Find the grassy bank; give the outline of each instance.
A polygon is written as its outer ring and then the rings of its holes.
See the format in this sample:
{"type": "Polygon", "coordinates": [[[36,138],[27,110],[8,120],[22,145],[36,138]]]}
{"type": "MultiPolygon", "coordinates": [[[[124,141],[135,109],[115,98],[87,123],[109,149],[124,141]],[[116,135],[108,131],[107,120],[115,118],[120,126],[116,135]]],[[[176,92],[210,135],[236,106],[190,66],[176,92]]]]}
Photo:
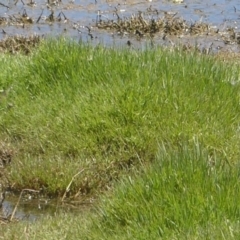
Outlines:
{"type": "Polygon", "coordinates": [[[67,214],[61,214],[56,217],[46,218],[33,224],[20,223],[0,227],[4,239],[190,239],[238,239],[240,235],[239,226],[240,208],[237,200],[240,196],[239,175],[239,169],[231,167],[224,158],[213,156],[209,162],[209,152],[195,143],[195,147],[186,145],[175,151],[169,151],[166,146],[161,146],[157,157],[152,165],[139,172],[124,178],[116,185],[114,191],[101,198],[101,202],[95,210],[91,212],[86,211],[79,215],[67,214]]]}
{"type": "Polygon", "coordinates": [[[63,40],[42,42],[41,47],[28,56],[0,56],[0,112],[0,141],[1,159],[11,159],[11,163],[6,166],[7,177],[13,189],[33,188],[45,194],[62,196],[69,183],[73,180],[67,196],[82,199],[110,188],[107,197],[102,196],[97,209],[83,216],[63,215],[30,225],[23,223],[16,225],[1,226],[3,239],[29,238],[34,239],[129,239],[224,239],[233,239],[239,235],[239,208],[236,201],[239,197],[238,174],[239,146],[240,94],[239,75],[238,64],[225,64],[210,57],[191,52],[157,48],[140,51],[128,49],[118,50],[80,45],[63,40]]]}
{"type": "Polygon", "coordinates": [[[80,45],[70,43],[63,41],[43,43],[38,51],[29,57],[21,56],[7,57],[3,54],[0,59],[1,77],[0,86],[4,91],[1,95],[0,137],[4,150],[10,152],[12,156],[9,178],[14,187],[20,189],[26,187],[43,190],[50,194],[62,194],[74,175],[83,170],[71,187],[71,194],[79,193],[88,193],[100,188],[105,188],[111,179],[117,178],[121,169],[142,161],[150,161],[155,158],[159,142],[166,142],[175,148],[185,142],[191,142],[198,138],[202,145],[214,153],[227,156],[229,162],[238,161],[239,151],[239,84],[230,84],[239,78],[237,67],[223,65],[213,59],[191,53],[154,49],[142,52],[125,50],[121,51],[80,45]]]}

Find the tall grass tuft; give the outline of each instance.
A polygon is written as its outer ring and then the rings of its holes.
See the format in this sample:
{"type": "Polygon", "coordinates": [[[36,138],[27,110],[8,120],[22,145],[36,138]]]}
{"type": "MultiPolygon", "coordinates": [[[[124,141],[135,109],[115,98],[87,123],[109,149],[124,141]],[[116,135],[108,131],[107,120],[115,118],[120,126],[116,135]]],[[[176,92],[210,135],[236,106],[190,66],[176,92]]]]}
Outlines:
{"type": "MultiPolygon", "coordinates": [[[[14,150],[9,180],[18,188],[28,187],[39,189],[51,194],[62,194],[74,175],[82,169],[86,169],[72,185],[70,195],[75,194],[79,191],[90,192],[108,185],[111,180],[119,177],[121,170],[139,164],[139,161],[150,162],[156,157],[159,142],[168,142],[174,151],[184,142],[192,143],[196,139],[211,152],[226,156],[229,162],[238,161],[239,151],[239,84],[231,84],[231,82],[239,79],[239,71],[237,66],[225,65],[209,57],[178,50],[166,50],[157,48],[140,51],[128,49],[119,50],[88,46],[62,39],[45,41],[31,56],[1,57],[2,63],[7,61],[12,71],[1,71],[0,86],[6,93],[0,102],[0,138],[14,150]]],[[[0,69],[4,69],[4,63],[0,65],[0,69]]]]}
{"type": "Polygon", "coordinates": [[[225,158],[214,156],[208,150],[201,148],[196,141],[195,146],[190,146],[185,144],[177,150],[170,149],[164,145],[160,147],[156,162],[142,172],[130,177],[126,177],[117,188],[110,196],[104,197],[99,209],[99,217],[94,225],[101,239],[121,239],[139,239],[236,239],[240,237],[239,226],[240,208],[237,200],[240,196],[239,173],[238,167],[229,165],[225,158]]]}

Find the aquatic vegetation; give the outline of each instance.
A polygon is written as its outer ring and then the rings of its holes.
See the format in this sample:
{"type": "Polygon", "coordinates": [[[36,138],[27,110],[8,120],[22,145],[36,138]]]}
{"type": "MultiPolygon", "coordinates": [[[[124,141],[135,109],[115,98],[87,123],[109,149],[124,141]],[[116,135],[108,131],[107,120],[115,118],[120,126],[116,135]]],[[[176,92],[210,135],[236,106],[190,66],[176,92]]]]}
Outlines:
{"type": "Polygon", "coordinates": [[[117,31],[121,34],[127,33],[131,33],[139,36],[140,37],[146,36],[146,35],[150,36],[156,33],[161,32],[165,34],[174,35],[188,34],[192,35],[203,34],[209,34],[214,32],[210,27],[210,25],[202,22],[189,23],[177,15],[177,13],[160,12],[156,9],[149,8],[146,12],[141,12],[141,10],[138,14],[134,14],[128,18],[125,17],[123,18],[118,15],[117,10],[115,11],[116,19],[114,20],[107,20],[99,18],[97,22],[97,27],[100,29],[113,29],[117,31]]]}

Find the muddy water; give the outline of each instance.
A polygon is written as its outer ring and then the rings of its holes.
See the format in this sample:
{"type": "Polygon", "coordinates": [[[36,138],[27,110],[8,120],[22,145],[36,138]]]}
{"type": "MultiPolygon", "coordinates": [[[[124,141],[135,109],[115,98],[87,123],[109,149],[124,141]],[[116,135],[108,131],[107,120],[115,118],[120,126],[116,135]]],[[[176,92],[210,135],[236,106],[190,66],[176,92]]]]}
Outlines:
{"type": "MultiPolygon", "coordinates": [[[[25,200],[27,199],[20,201],[19,205],[17,206],[17,210],[14,216],[14,219],[23,220],[34,221],[43,216],[47,214],[50,215],[54,215],[57,211],[57,204],[55,200],[40,200],[42,199],[34,200],[25,200]]],[[[1,217],[6,218],[6,219],[10,217],[13,212],[16,205],[18,201],[18,197],[16,196],[8,196],[6,200],[3,202],[2,211],[1,217]]]]}
{"type": "Polygon", "coordinates": [[[53,216],[61,212],[61,213],[65,212],[69,212],[77,214],[84,211],[89,208],[90,205],[86,203],[81,205],[81,207],[74,204],[66,203],[62,204],[56,199],[43,198],[39,197],[40,198],[34,198],[30,195],[26,195],[19,200],[19,196],[15,195],[11,193],[7,193],[5,201],[3,203],[2,208],[0,211],[0,218],[6,219],[10,219],[16,206],[16,211],[14,214],[14,220],[24,220],[32,222],[38,219],[47,215],[53,216]]]}
{"type": "MultiPolygon", "coordinates": [[[[144,45],[149,39],[143,37],[140,41],[127,33],[121,34],[113,30],[101,30],[96,27],[96,23],[100,18],[103,20],[116,20],[116,14],[123,19],[138,13],[140,11],[144,11],[151,9],[157,10],[159,15],[166,13],[175,14],[180,17],[189,22],[199,21],[208,23],[223,35],[227,28],[232,27],[237,33],[240,20],[240,1],[234,0],[184,0],[183,3],[174,3],[174,0],[124,0],[120,1],[112,0],[25,0],[0,0],[0,30],[1,28],[0,37],[1,38],[18,34],[27,35],[31,34],[48,35],[48,34],[56,36],[60,35],[69,36],[77,40],[86,41],[90,41],[95,44],[100,43],[107,45],[125,45],[129,39],[137,46],[144,45]]],[[[221,36],[194,36],[194,38],[187,36],[170,37],[162,39],[163,35],[160,33],[151,38],[155,44],[170,45],[181,42],[202,45],[208,47],[210,44],[212,48],[219,49],[226,48],[234,51],[238,51],[238,45],[230,43],[228,44],[222,40],[221,36]]],[[[154,17],[154,13],[148,15],[149,18],[154,17]]]]}
{"type": "MultiPolygon", "coordinates": [[[[192,44],[207,48],[211,48],[217,51],[221,49],[233,51],[240,51],[239,44],[235,41],[224,41],[223,37],[226,33],[228,28],[232,28],[238,35],[240,23],[240,1],[236,0],[185,0],[179,4],[173,2],[173,0],[125,0],[120,1],[112,0],[61,0],[0,0],[0,39],[20,34],[25,36],[35,34],[39,35],[68,36],[79,41],[91,42],[95,44],[102,43],[109,46],[120,46],[125,45],[131,41],[132,45],[138,47],[144,46],[150,39],[146,37],[139,38],[126,32],[120,33],[113,29],[100,29],[95,25],[100,19],[104,21],[111,20],[116,21],[118,15],[121,19],[130,17],[137,14],[141,11],[151,10],[147,18],[156,18],[156,11],[160,17],[167,13],[171,15],[178,16],[191,23],[198,22],[202,22],[210,24],[211,28],[216,30],[220,34],[216,35],[201,34],[193,36],[186,35],[170,36],[164,36],[163,33],[158,33],[151,37],[151,42],[155,44],[168,45],[172,45],[178,43],[192,44]]],[[[55,214],[58,208],[56,200],[26,199],[21,201],[17,209],[16,217],[21,218],[25,218],[32,221],[43,215],[50,214],[55,214]]],[[[5,217],[11,214],[19,198],[9,195],[3,205],[3,213],[5,217]]]]}

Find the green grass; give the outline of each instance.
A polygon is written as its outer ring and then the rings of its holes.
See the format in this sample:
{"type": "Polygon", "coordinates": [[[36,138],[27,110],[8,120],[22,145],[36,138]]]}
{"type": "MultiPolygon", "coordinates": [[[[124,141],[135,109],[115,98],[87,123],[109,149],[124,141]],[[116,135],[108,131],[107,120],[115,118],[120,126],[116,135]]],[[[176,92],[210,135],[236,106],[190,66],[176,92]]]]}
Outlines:
{"type": "Polygon", "coordinates": [[[94,47],[78,44],[64,40],[44,42],[30,57],[1,55],[0,60],[0,88],[8,90],[6,96],[1,96],[0,137],[3,145],[14,153],[12,163],[9,169],[9,180],[19,189],[26,187],[43,190],[48,194],[63,194],[73,175],[85,168],[84,172],[74,181],[69,194],[74,194],[79,191],[86,193],[98,191],[122,174],[119,169],[134,165],[138,165],[139,161],[148,162],[154,160],[160,142],[168,142],[174,150],[184,142],[193,142],[197,137],[200,143],[210,151],[226,156],[229,162],[238,161],[239,151],[239,84],[232,85],[231,81],[239,78],[238,66],[225,65],[211,58],[193,53],[156,48],[145,51],[107,49],[100,46],[94,47]]]}
{"type": "Polygon", "coordinates": [[[213,236],[217,235],[221,240],[225,234],[229,240],[231,231],[238,236],[231,239],[236,239],[240,236],[237,226],[239,226],[240,207],[237,200],[240,194],[239,177],[239,172],[238,168],[230,167],[226,160],[209,156],[210,153],[196,145],[194,150],[191,146],[184,146],[175,151],[169,149],[161,148],[156,163],[135,179],[131,177],[122,182],[113,195],[113,199],[104,198],[103,204],[100,207],[100,218],[97,223],[98,232],[102,239],[114,239],[110,236],[119,236],[123,239],[157,239],[161,238],[168,239],[210,239],[217,239],[213,236]],[[237,224],[232,230],[228,229],[223,229],[228,225],[237,224]]]}
{"type": "Polygon", "coordinates": [[[237,165],[232,166],[223,158],[213,156],[196,142],[190,146],[186,144],[174,151],[165,146],[159,146],[159,152],[155,161],[149,166],[142,169],[131,176],[127,176],[117,183],[113,191],[102,197],[95,211],[86,211],[79,215],[67,214],[60,214],[55,217],[45,218],[33,224],[20,223],[0,227],[4,239],[130,239],[239,239],[240,235],[239,227],[240,207],[238,201],[240,196],[239,169],[237,165]]]}
{"type": "Polygon", "coordinates": [[[68,213],[63,213],[53,217],[44,218],[34,223],[23,222],[0,226],[0,239],[171,239],[238,239],[240,226],[239,221],[240,211],[238,201],[240,197],[238,164],[239,158],[240,84],[231,84],[239,79],[239,68],[237,64],[225,64],[211,57],[183,51],[157,48],[140,51],[127,49],[119,50],[81,45],[63,39],[52,41],[46,41],[30,56],[0,56],[0,89],[6,90],[0,97],[0,154],[8,153],[12,155],[12,161],[5,171],[10,182],[15,189],[32,188],[51,195],[62,195],[74,175],[83,170],[74,180],[70,188],[69,196],[79,195],[100,194],[96,207],[79,215],[68,213]],[[111,189],[103,195],[102,190],[111,189]]]}

